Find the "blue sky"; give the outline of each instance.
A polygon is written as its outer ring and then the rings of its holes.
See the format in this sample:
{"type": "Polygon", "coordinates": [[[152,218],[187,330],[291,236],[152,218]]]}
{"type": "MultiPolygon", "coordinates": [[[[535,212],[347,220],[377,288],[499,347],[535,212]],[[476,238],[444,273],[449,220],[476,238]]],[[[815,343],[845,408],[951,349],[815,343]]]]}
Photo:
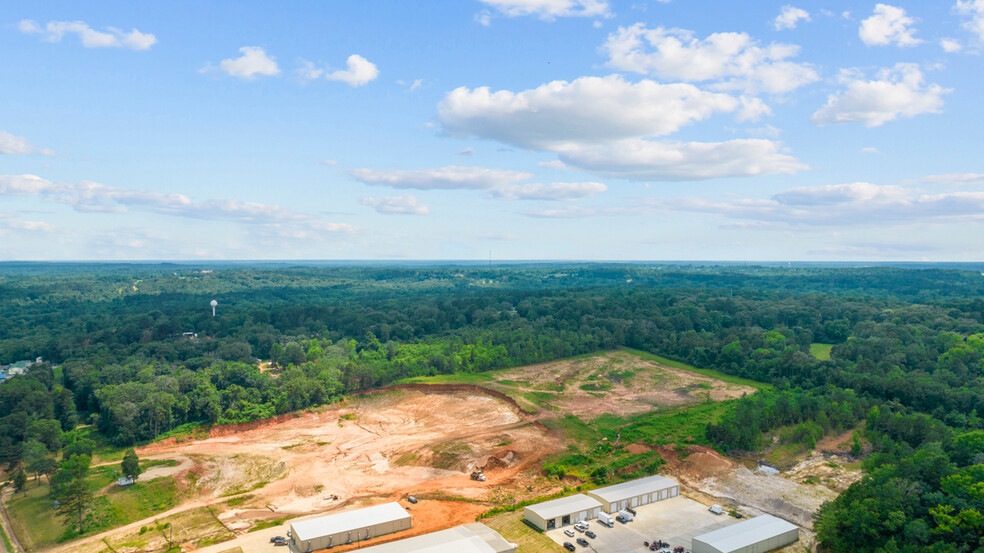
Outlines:
{"type": "Polygon", "coordinates": [[[420,2],[368,1],[315,3],[223,2],[34,2],[5,6],[0,26],[0,259],[485,259],[491,252],[496,259],[677,260],[980,260],[984,255],[984,169],[982,165],[984,0],[890,3],[565,0],[476,0],[420,2]]]}

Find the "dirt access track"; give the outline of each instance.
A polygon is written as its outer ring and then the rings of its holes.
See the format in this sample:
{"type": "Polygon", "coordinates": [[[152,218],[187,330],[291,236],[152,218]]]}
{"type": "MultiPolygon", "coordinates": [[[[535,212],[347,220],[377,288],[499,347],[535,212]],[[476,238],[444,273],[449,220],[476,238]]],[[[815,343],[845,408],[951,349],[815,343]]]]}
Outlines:
{"type": "MultiPolygon", "coordinates": [[[[501,502],[549,493],[560,488],[539,475],[541,457],[563,448],[560,440],[517,408],[509,399],[460,386],[438,386],[424,390],[416,389],[385,390],[353,397],[329,410],[273,419],[256,424],[214,428],[207,439],[179,443],[172,439],[138,448],[140,457],[191,459],[175,477],[187,498],[179,507],[161,515],[57,548],[64,552],[105,551],[107,539],[116,551],[149,551],[159,545],[151,533],[137,534],[141,526],[180,511],[208,506],[224,527],[181,544],[186,551],[245,532],[262,521],[344,510],[386,501],[404,500],[411,493],[422,500],[411,507],[416,534],[474,521],[478,514],[501,502]],[[484,468],[488,481],[471,480],[470,471],[484,468]]],[[[269,532],[253,532],[227,545],[234,547],[244,540],[269,532]]]]}

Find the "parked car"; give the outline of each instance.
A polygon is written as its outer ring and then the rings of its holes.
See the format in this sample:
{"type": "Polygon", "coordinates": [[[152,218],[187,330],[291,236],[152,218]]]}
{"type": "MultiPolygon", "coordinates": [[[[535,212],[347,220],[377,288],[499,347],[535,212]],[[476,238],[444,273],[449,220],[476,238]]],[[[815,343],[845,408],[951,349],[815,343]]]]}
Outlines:
{"type": "Polygon", "coordinates": [[[586,548],[589,544],[587,540],[579,537],[576,541],[578,544],[586,548]]]}
{"type": "Polygon", "coordinates": [[[624,524],[628,521],[627,520],[622,514],[618,514],[617,516],[616,514],[615,520],[624,524]]]}
{"type": "Polygon", "coordinates": [[[569,537],[574,537],[575,535],[574,531],[570,529],[566,529],[562,532],[569,537]]]}
{"type": "Polygon", "coordinates": [[[589,530],[585,532],[585,534],[586,536],[593,539],[596,538],[596,534],[592,531],[589,530]]]}
{"type": "Polygon", "coordinates": [[[568,542],[563,542],[563,547],[569,551],[575,551],[575,547],[572,543],[568,542]]]}
{"type": "Polygon", "coordinates": [[[574,524],[574,529],[575,529],[582,532],[587,530],[589,527],[588,523],[584,521],[579,521],[574,524]]]}
{"type": "Polygon", "coordinates": [[[281,536],[276,536],[272,538],[271,537],[271,542],[276,546],[284,546],[288,545],[287,539],[285,537],[281,536]]]}

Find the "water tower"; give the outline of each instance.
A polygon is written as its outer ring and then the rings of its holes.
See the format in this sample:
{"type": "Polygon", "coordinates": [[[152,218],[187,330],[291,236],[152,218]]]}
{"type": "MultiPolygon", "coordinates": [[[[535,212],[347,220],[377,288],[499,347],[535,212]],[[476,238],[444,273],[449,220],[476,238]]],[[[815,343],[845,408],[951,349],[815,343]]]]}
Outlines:
{"type": "Polygon", "coordinates": [[[216,312],[216,307],[218,304],[218,302],[217,301],[213,299],[210,303],[212,310],[213,317],[215,316],[216,312]]]}

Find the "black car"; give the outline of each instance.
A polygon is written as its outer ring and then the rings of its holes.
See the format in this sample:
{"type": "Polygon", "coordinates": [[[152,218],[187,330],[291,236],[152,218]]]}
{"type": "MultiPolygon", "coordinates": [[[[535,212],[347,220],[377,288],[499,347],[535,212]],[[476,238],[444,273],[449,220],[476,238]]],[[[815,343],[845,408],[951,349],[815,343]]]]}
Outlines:
{"type": "Polygon", "coordinates": [[[582,538],[578,538],[576,541],[578,544],[584,547],[586,547],[588,546],[588,542],[586,539],[582,538]]]}
{"type": "Polygon", "coordinates": [[[276,536],[271,538],[270,542],[272,543],[276,546],[286,546],[287,544],[287,540],[285,537],[281,536],[276,536]]]}
{"type": "Polygon", "coordinates": [[[570,551],[575,551],[575,547],[572,543],[568,542],[564,542],[563,545],[564,548],[570,551]]]}
{"type": "Polygon", "coordinates": [[[596,537],[596,534],[592,531],[589,530],[585,532],[585,534],[586,536],[593,539],[596,537]]]}

